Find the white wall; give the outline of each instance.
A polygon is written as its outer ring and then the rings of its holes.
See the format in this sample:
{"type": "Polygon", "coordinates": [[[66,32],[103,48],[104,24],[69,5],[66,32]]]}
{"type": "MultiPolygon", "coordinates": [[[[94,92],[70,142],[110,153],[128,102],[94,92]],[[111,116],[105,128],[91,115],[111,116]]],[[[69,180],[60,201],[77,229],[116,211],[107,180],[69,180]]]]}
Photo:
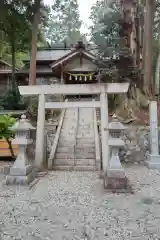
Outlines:
{"type": "Polygon", "coordinates": [[[82,67],[80,63],[80,61],[81,63],[80,58],[76,58],[78,59],[71,60],[65,67],[65,70],[70,71],[93,71],[97,69],[97,67],[94,63],[87,59],[83,58],[82,59],[82,67]]]}

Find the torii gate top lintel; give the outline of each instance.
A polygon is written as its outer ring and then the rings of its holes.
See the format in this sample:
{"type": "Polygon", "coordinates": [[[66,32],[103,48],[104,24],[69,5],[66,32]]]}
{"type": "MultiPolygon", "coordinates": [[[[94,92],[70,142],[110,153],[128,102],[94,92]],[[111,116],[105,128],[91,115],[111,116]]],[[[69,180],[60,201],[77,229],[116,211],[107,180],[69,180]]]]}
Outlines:
{"type": "Polygon", "coordinates": [[[67,85],[63,84],[45,85],[19,86],[19,90],[21,95],[25,96],[40,95],[42,94],[47,95],[47,94],[54,95],[62,95],[60,94],[66,95],[93,94],[98,94],[105,93],[110,94],[115,93],[113,94],[120,93],[125,93],[127,92],[129,87],[129,83],[102,83],[98,84],[75,84],[77,85],[71,84],[67,85]]]}

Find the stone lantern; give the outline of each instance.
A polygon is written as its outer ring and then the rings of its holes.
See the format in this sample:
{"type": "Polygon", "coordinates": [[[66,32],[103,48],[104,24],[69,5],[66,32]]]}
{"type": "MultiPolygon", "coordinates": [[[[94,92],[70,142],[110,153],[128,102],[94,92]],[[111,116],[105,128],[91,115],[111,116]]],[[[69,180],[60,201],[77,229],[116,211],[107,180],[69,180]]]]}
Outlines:
{"type": "Polygon", "coordinates": [[[125,145],[125,142],[120,138],[122,133],[122,132],[125,128],[118,120],[116,117],[116,115],[113,115],[113,119],[112,122],[110,122],[108,127],[109,131],[109,141],[108,141],[110,153],[109,160],[109,162],[107,170],[107,175],[104,179],[104,187],[113,191],[121,191],[123,188],[123,190],[128,189],[128,181],[126,177],[125,172],[121,164],[119,156],[119,149],[125,145]]]}
{"type": "Polygon", "coordinates": [[[33,168],[29,162],[29,160],[26,152],[27,148],[27,146],[33,143],[33,141],[30,137],[30,131],[34,129],[35,129],[30,123],[28,119],[27,120],[25,115],[22,115],[21,118],[12,128],[16,133],[15,135],[15,139],[12,142],[12,144],[15,144],[19,146],[19,151],[16,159],[13,165],[10,169],[10,173],[6,178],[6,184],[20,184],[24,185],[28,184],[34,180],[34,175],[33,168]]]}

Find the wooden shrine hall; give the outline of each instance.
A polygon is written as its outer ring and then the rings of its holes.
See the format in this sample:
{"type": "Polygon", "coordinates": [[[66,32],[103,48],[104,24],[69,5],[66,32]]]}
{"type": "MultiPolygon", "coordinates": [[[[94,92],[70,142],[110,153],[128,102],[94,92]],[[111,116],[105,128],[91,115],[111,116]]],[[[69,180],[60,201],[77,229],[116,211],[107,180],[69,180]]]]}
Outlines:
{"type": "MultiPolygon", "coordinates": [[[[39,50],[37,51],[37,55],[36,84],[39,85],[43,84],[47,85],[56,83],[65,84],[90,84],[98,82],[98,68],[96,64],[96,57],[90,50],[86,50],[85,46],[82,42],[78,42],[73,48],[59,48],[51,49],[51,48],[39,50]]],[[[28,82],[29,74],[29,68],[30,60],[28,56],[24,60],[24,67],[16,73],[19,80],[25,78],[28,82]]]]}

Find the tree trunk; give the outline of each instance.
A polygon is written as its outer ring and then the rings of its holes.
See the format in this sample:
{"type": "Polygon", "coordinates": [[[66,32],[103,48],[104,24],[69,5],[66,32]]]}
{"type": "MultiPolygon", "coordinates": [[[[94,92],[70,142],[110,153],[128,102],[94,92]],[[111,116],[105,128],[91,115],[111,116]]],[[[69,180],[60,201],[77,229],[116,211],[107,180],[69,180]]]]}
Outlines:
{"type": "Polygon", "coordinates": [[[36,83],[36,61],[37,47],[37,43],[38,27],[40,19],[40,4],[41,0],[35,0],[35,13],[33,21],[32,30],[32,34],[31,51],[31,59],[30,63],[29,80],[29,85],[35,85],[36,83]]]}
{"type": "Polygon", "coordinates": [[[159,32],[159,36],[158,49],[158,54],[156,66],[155,79],[155,94],[158,95],[159,95],[160,87],[160,81],[159,83],[160,79],[160,34],[159,32]]]}
{"type": "Polygon", "coordinates": [[[139,12],[140,14],[139,6],[139,2],[136,7],[136,17],[135,22],[136,38],[137,43],[136,46],[136,63],[138,68],[140,68],[140,25],[139,12]]]}
{"type": "Polygon", "coordinates": [[[144,74],[143,89],[146,95],[151,96],[152,90],[151,92],[151,88],[153,91],[153,87],[152,68],[152,46],[153,32],[153,28],[154,10],[154,0],[146,0],[146,6],[145,19],[145,23],[144,42],[144,51],[145,49],[144,58],[144,74]]]}
{"type": "Polygon", "coordinates": [[[7,137],[6,140],[8,144],[11,154],[12,158],[15,158],[14,152],[12,146],[11,142],[7,137]]]}
{"type": "Polygon", "coordinates": [[[12,59],[12,89],[14,89],[16,85],[15,78],[15,64],[16,66],[15,59],[15,54],[16,50],[15,43],[15,34],[14,23],[12,23],[12,32],[11,45],[12,59]]]}

